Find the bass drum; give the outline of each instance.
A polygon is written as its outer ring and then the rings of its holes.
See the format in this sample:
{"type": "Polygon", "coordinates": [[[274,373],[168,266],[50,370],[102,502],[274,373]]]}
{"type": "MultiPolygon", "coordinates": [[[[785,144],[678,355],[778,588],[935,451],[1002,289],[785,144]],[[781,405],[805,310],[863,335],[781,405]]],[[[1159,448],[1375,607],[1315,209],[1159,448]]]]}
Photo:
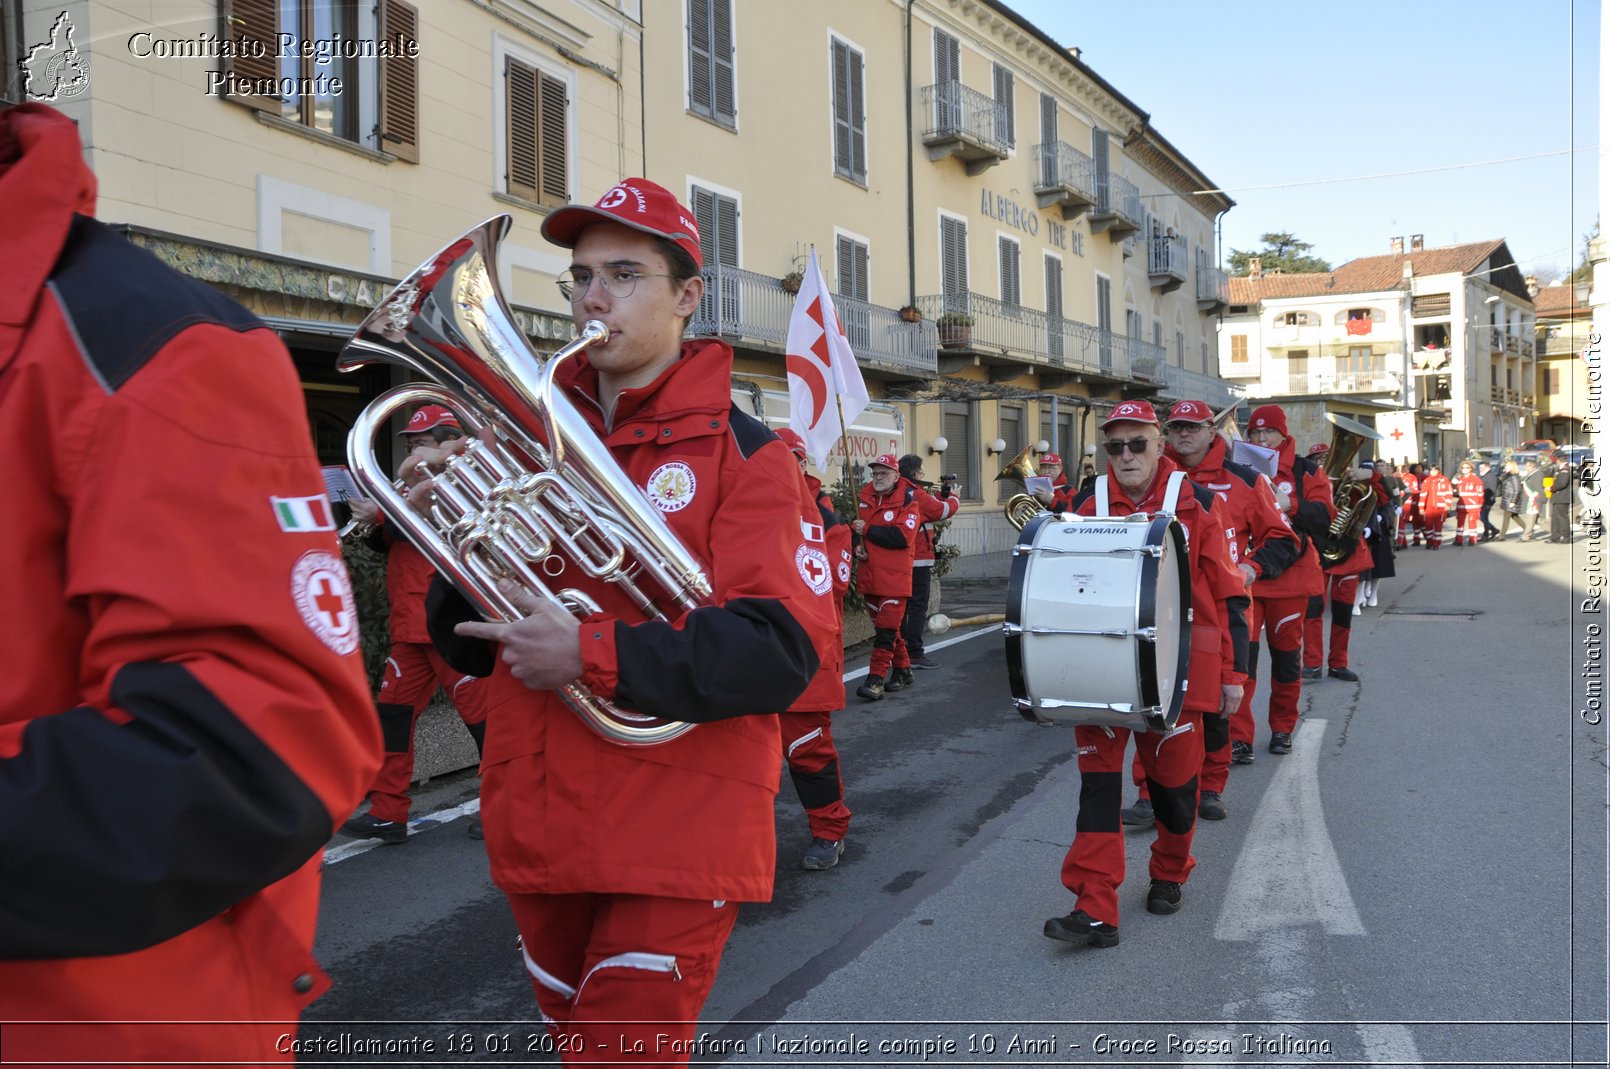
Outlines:
{"type": "Polygon", "coordinates": [[[1047,513],[1028,523],[1014,547],[1005,626],[1005,651],[1014,703],[1025,719],[1040,723],[1104,725],[1159,732],[1173,730],[1183,707],[1190,651],[1191,588],[1184,531],[1170,515],[1099,518],[1047,513]]]}

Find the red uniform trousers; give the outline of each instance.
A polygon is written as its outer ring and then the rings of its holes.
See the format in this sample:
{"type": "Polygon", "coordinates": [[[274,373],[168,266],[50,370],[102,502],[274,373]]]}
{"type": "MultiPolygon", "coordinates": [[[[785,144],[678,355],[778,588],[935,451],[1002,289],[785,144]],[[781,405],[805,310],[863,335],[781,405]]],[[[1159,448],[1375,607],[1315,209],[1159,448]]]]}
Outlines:
{"type": "MultiPolygon", "coordinates": [[[[1200,712],[1202,742],[1204,750],[1200,784],[1200,791],[1212,791],[1222,795],[1227,784],[1231,759],[1229,717],[1200,712]]],[[[1139,798],[1150,799],[1144,768],[1137,750],[1131,761],[1131,779],[1139,788],[1139,798]]]]}
{"type": "Polygon", "coordinates": [[[432,645],[417,643],[396,643],[391,647],[377,704],[382,730],[384,759],[370,789],[370,814],[380,821],[407,822],[410,803],[408,792],[415,761],[414,728],[418,718],[439,686],[443,687],[481,750],[486,714],[485,681],[459,673],[446,664],[432,645]]]}
{"type": "Polygon", "coordinates": [[[1412,528],[1414,535],[1414,545],[1420,544],[1421,538],[1421,518],[1417,504],[1412,502],[1402,505],[1402,514],[1398,519],[1397,532],[1395,544],[1396,548],[1407,548],[1409,544],[1409,534],[1412,528]]]}
{"type": "Polygon", "coordinates": [[[1456,506],[1455,543],[1467,542],[1475,545],[1479,540],[1482,532],[1480,518],[1481,509],[1479,505],[1467,507],[1461,505],[1456,506]]]}
{"type": "MultiPolygon", "coordinates": [[[[1443,538],[1443,530],[1446,520],[1446,511],[1435,511],[1427,510],[1420,513],[1420,526],[1424,530],[1428,547],[1440,548],[1443,538]]],[[[1418,533],[1415,540],[1418,541],[1418,533]]]]}
{"type": "MultiPolygon", "coordinates": [[[[1327,581],[1331,614],[1329,658],[1327,663],[1329,668],[1348,668],[1348,650],[1359,576],[1355,575],[1327,575],[1327,581]]],[[[1326,599],[1324,595],[1315,595],[1309,599],[1305,621],[1303,652],[1304,668],[1320,667],[1325,647],[1322,634],[1322,623],[1326,599]]]]}
{"type": "Polygon", "coordinates": [[[1101,923],[1119,924],[1117,890],[1125,876],[1125,847],[1120,819],[1124,754],[1131,734],[1135,736],[1137,754],[1145,769],[1156,818],[1156,837],[1151,845],[1150,878],[1184,884],[1195,864],[1190,852],[1194,834],[1202,753],[1200,712],[1183,712],[1174,731],[1164,734],[1082,725],[1075,728],[1081,784],[1076,833],[1062,866],[1061,881],[1076,897],[1076,907],[1101,923]]]}
{"type": "Polygon", "coordinates": [[[1232,740],[1252,744],[1257,733],[1251,707],[1256,687],[1260,631],[1267,631],[1272,674],[1267,718],[1272,733],[1293,733],[1296,727],[1301,686],[1301,653],[1307,597],[1296,596],[1276,598],[1254,597],[1249,615],[1248,677],[1240,706],[1231,718],[1229,734],[1232,740]]]}
{"type": "Polygon", "coordinates": [[[739,913],[737,903],[622,894],[507,894],[521,936],[523,960],[563,1065],[599,1067],[636,1064],[687,1065],[700,1012],[716,977],[722,951],[739,913]]]}
{"type": "Polygon", "coordinates": [[[887,679],[891,668],[910,668],[910,662],[908,650],[900,630],[907,601],[906,597],[884,597],[869,593],[864,595],[875,632],[868,674],[887,679]]]}
{"type": "Polygon", "coordinates": [[[845,837],[852,813],[843,800],[843,785],[838,756],[831,732],[831,711],[788,711],[778,714],[781,739],[791,778],[807,816],[812,837],[841,842],[845,837]]]}

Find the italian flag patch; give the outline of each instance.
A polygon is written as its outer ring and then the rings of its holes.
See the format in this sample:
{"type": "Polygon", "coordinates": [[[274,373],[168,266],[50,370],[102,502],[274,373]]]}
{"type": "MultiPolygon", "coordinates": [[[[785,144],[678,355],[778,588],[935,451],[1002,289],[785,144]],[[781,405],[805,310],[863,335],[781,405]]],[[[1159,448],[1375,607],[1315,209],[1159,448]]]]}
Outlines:
{"type": "Polygon", "coordinates": [[[334,530],[335,526],[327,498],[322,495],[297,498],[270,497],[277,523],[282,531],[299,533],[334,530]]]}

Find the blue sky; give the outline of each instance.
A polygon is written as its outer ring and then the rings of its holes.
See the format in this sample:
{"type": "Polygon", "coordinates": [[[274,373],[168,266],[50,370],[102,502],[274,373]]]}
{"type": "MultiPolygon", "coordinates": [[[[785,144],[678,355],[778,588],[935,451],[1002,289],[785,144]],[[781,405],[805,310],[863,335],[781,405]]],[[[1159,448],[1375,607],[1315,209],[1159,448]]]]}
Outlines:
{"type": "Polygon", "coordinates": [[[1135,7],[1079,0],[1003,0],[1057,42],[1080,50],[1082,60],[1150,116],[1153,126],[1238,203],[1223,219],[1223,250],[1257,248],[1263,232],[1291,231],[1331,263],[1388,252],[1391,236],[1423,234],[1428,247],[1503,237],[1521,268],[1572,270],[1597,213],[1599,0],[1538,0],[1520,5],[1489,0],[1355,0],[1347,4],[1242,0],[1232,4],[1153,0],[1135,7]]]}

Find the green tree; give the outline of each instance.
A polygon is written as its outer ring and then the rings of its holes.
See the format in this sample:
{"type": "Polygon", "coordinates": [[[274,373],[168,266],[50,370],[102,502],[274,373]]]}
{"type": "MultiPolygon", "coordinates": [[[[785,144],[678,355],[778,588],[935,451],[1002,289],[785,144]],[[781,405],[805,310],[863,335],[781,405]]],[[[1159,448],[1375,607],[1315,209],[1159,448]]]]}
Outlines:
{"type": "Polygon", "coordinates": [[[1597,217],[1591,231],[1583,235],[1582,253],[1577,267],[1567,279],[1567,284],[1573,284],[1592,281],[1592,267],[1591,256],[1594,244],[1600,237],[1600,222],[1597,217]]]}
{"type": "Polygon", "coordinates": [[[1238,278],[1250,275],[1250,261],[1255,257],[1261,261],[1261,269],[1264,274],[1279,273],[1310,273],[1331,271],[1331,265],[1328,261],[1308,254],[1314,246],[1297,238],[1294,234],[1287,232],[1270,232],[1259,236],[1264,248],[1256,250],[1242,250],[1232,249],[1229,258],[1230,273],[1238,278]]]}

